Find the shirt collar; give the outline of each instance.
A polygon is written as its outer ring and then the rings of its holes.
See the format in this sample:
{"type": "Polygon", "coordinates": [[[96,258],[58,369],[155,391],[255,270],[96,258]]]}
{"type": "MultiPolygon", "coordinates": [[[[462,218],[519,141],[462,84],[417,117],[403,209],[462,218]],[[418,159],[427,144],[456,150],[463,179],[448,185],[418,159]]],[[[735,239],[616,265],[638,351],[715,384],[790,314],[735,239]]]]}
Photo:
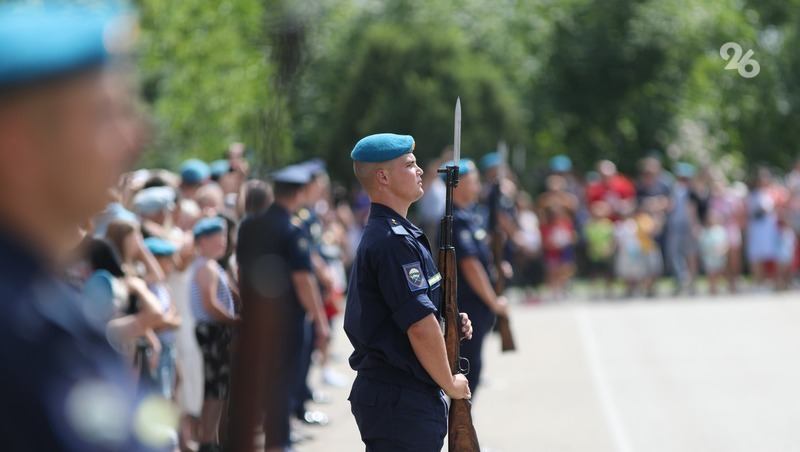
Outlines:
{"type": "Polygon", "coordinates": [[[423,235],[422,231],[405,218],[390,208],[382,204],[372,202],[370,209],[370,218],[386,218],[393,219],[403,226],[415,237],[419,237],[423,235]]]}

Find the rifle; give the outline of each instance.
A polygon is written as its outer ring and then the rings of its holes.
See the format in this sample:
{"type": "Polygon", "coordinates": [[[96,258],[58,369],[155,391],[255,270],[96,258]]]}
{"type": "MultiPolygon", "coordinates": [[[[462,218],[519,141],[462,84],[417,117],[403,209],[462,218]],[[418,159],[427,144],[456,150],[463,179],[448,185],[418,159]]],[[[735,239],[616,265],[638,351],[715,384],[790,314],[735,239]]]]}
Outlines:
{"type": "MultiPolygon", "coordinates": [[[[505,275],[502,268],[506,239],[506,235],[500,224],[499,218],[501,214],[500,203],[502,197],[501,184],[505,176],[505,166],[507,158],[507,148],[505,143],[501,142],[498,147],[498,152],[501,160],[498,172],[498,176],[494,182],[489,201],[489,225],[491,229],[491,245],[496,274],[496,279],[493,285],[496,295],[503,295],[505,288],[505,275]]],[[[511,329],[508,315],[497,315],[496,328],[501,338],[501,348],[502,352],[517,350],[511,329]]]]}
{"type": "MultiPolygon", "coordinates": [[[[456,104],[455,119],[454,164],[438,171],[446,174],[446,205],[445,214],[441,221],[441,241],[438,257],[438,268],[443,277],[441,285],[445,341],[449,365],[453,374],[469,371],[461,368],[460,345],[462,324],[456,298],[457,286],[457,273],[455,250],[452,243],[453,221],[453,208],[452,203],[453,189],[458,185],[460,150],[461,106],[459,97],[456,104]]],[[[450,451],[467,452],[479,452],[480,448],[471,415],[471,401],[464,399],[453,400],[450,404],[448,423],[448,447],[450,451]]]]}

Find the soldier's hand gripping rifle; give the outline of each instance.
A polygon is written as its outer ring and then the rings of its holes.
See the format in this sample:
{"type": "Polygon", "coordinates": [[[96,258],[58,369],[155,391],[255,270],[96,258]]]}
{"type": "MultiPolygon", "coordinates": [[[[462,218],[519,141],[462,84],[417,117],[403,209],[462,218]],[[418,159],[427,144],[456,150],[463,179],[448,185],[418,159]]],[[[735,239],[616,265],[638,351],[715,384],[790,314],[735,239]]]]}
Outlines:
{"type": "MultiPolygon", "coordinates": [[[[502,197],[501,185],[505,175],[505,167],[507,159],[507,148],[505,143],[501,142],[498,147],[498,153],[500,157],[500,164],[498,168],[498,174],[491,192],[489,202],[489,223],[491,238],[491,245],[496,275],[496,279],[494,283],[494,288],[496,295],[503,295],[505,288],[505,274],[503,270],[504,252],[506,241],[506,235],[499,220],[502,214],[500,204],[502,197]]],[[[508,314],[497,315],[496,328],[501,338],[501,350],[504,352],[517,350],[511,329],[508,314]]]]}
{"type": "MultiPolygon", "coordinates": [[[[455,250],[452,244],[453,220],[453,207],[452,202],[453,190],[458,183],[460,148],[461,107],[459,98],[456,103],[455,118],[454,164],[438,171],[446,174],[446,204],[445,215],[441,222],[441,241],[438,258],[438,268],[443,277],[441,288],[445,339],[449,365],[453,374],[467,372],[461,368],[460,346],[462,324],[456,297],[457,272],[455,250]]],[[[448,423],[448,451],[469,452],[479,452],[480,448],[471,415],[471,402],[466,399],[452,399],[450,405],[448,423]]]]}

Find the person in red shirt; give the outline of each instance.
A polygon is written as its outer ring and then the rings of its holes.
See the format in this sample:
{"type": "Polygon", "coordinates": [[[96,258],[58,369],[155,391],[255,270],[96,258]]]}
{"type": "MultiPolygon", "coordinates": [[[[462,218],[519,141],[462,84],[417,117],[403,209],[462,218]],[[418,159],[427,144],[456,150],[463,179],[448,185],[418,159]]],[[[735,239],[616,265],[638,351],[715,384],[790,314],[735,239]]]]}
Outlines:
{"type": "Polygon", "coordinates": [[[575,264],[575,254],[574,245],[576,241],[576,235],[573,223],[566,209],[560,206],[551,205],[544,208],[541,215],[542,221],[540,227],[544,254],[546,274],[546,283],[552,294],[554,299],[566,297],[569,281],[574,272],[575,264]]]}
{"type": "Polygon", "coordinates": [[[610,219],[617,220],[622,208],[628,200],[635,198],[636,192],[634,185],[631,180],[617,172],[616,164],[608,160],[602,160],[597,165],[597,170],[600,177],[597,181],[589,183],[586,190],[586,196],[587,206],[597,201],[604,201],[611,206],[611,214],[610,219]]]}

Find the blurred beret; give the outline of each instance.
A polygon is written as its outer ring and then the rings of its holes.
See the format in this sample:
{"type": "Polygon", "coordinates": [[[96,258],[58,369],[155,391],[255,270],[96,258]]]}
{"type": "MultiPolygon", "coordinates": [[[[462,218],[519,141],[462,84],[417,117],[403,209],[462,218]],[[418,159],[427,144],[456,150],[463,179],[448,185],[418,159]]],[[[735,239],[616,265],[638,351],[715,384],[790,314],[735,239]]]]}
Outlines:
{"type": "Polygon", "coordinates": [[[128,300],[127,293],[122,282],[117,279],[107,271],[102,269],[94,272],[87,280],[83,287],[83,295],[82,297],[84,312],[90,321],[97,326],[105,326],[105,323],[112,319],[117,311],[121,310],[128,300]]]}
{"type": "Polygon", "coordinates": [[[414,139],[409,135],[400,135],[388,133],[381,133],[368,136],[360,140],[351,152],[351,157],[354,161],[367,162],[382,162],[391,160],[405,154],[413,152],[415,145],[414,139]]]}
{"type": "Polygon", "coordinates": [[[114,54],[129,50],[133,40],[133,20],[126,20],[122,10],[94,5],[58,5],[48,1],[38,5],[31,2],[14,1],[0,7],[0,87],[38,81],[61,75],[66,75],[87,68],[104,64],[114,54]]]}
{"type": "Polygon", "coordinates": [[[206,163],[198,159],[190,159],[185,161],[180,166],[179,171],[183,183],[190,184],[198,184],[203,182],[210,177],[210,168],[206,163]]]}
{"type": "Polygon", "coordinates": [[[315,159],[311,159],[301,163],[299,165],[303,166],[309,173],[313,177],[321,174],[326,171],[326,164],[322,159],[316,158],[315,159]]]}
{"type": "Polygon", "coordinates": [[[198,220],[193,227],[193,232],[195,239],[204,236],[224,231],[225,226],[226,224],[224,219],[219,217],[209,217],[198,220]]]}
{"type": "Polygon", "coordinates": [[[570,158],[565,155],[557,155],[550,160],[549,165],[551,171],[556,172],[566,172],[571,171],[572,167],[572,163],[570,158]]]}
{"type": "MultiPolygon", "coordinates": [[[[477,169],[475,164],[473,160],[466,158],[462,158],[459,162],[459,175],[465,175],[469,174],[477,169]]],[[[454,161],[450,160],[443,165],[443,168],[454,165],[454,161]]],[[[445,173],[439,173],[439,176],[443,179],[447,178],[445,173]]]]}
{"type": "Polygon", "coordinates": [[[276,183],[291,185],[304,185],[309,183],[312,177],[312,175],[308,168],[300,164],[291,165],[275,172],[271,175],[271,179],[276,183]]]}
{"type": "Polygon", "coordinates": [[[500,155],[496,152],[492,152],[485,155],[480,159],[479,164],[480,169],[483,171],[499,166],[501,162],[500,155]]]}
{"type": "Polygon", "coordinates": [[[684,162],[679,162],[675,164],[673,171],[675,176],[679,178],[690,178],[694,177],[696,172],[695,168],[692,164],[684,162]]]}
{"type": "Polygon", "coordinates": [[[140,190],[133,199],[133,204],[134,210],[143,215],[149,215],[157,213],[164,210],[172,210],[175,206],[176,194],[174,188],[163,186],[153,187],[140,190]]]}
{"type": "Polygon", "coordinates": [[[218,178],[230,170],[230,165],[228,160],[222,159],[221,160],[217,160],[213,162],[209,165],[210,169],[210,173],[212,177],[218,178]]]}
{"type": "Polygon", "coordinates": [[[144,242],[149,251],[155,256],[169,256],[173,255],[176,251],[177,247],[170,242],[160,238],[156,237],[149,237],[144,240],[144,242]]]}

